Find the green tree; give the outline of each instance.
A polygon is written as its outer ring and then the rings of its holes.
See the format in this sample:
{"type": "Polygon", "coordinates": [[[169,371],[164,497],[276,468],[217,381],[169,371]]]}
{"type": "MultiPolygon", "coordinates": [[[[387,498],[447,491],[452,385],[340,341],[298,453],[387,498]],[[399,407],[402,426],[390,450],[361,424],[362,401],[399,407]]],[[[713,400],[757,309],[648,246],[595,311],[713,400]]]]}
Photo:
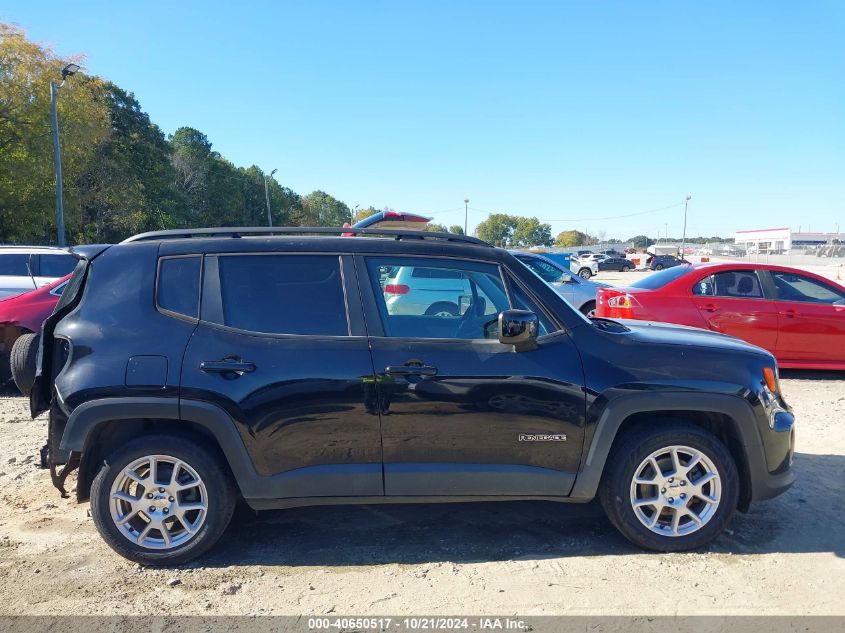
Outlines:
{"type": "MultiPolygon", "coordinates": [[[[71,61],[80,63],[81,59],[61,59],[50,49],[29,41],[22,29],[0,22],[0,241],[56,243],[54,179],[50,114],[50,80],[59,81],[62,67],[71,61]]],[[[61,88],[58,103],[62,148],[65,219],[69,240],[73,241],[79,230],[79,194],[75,184],[98,144],[109,135],[109,123],[105,103],[99,97],[104,83],[96,77],[78,73],[61,88]]]]}
{"type": "Polygon", "coordinates": [[[646,248],[651,245],[656,243],[645,235],[639,235],[632,237],[625,241],[631,242],[635,248],[646,248]]]}
{"type": "Polygon", "coordinates": [[[347,205],[322,191],[315,191],[302,198],[302,211],[301,226],[341,226],[346,222],[351,222],[351,211],[347,205]]]}
{"type": "Polygon", "coordinates": [[[478,238],[495,246],[504,247],[510,247],[516,222],[515,217],[505,214],[491,214],[476,227],[476,234],[478,238]]]}
{"type": "Polygon", "coordinates": [[[554,241],[555,246],[562,247],[569,247],[585,245],[592,243],[595,239],[582,232],[575,230],[568,230],[558,234],[554,241]]]}
{"type": "Polygon", "coordinates": [[[458,225],[451,225],[448,230],[451,233],[459,235],[464,235],[464,230],[462,226],[458,225]]]}
{"type": "Polygon", "coordinates": [[[553,242],[550,225],[545,223],[540,223],[536,217],[529,218],[523,217],[514,217],[514,228],[512,236],[512,246],[516,247],[551,246],[553,242]]]}
{"type": "Polygon", "coordinates": [[[85,169],[77,179],[80,202],[79,241],[100,242],[115,242],[137,232],[175,227],[184,206],[184,199],[176,185],[176,174],[171,161],[171,148],[162,132],[141,109],[133,95],[111,83],[104,85],[103,97],[106,102],[111,124],[111,132],[108,138],[98,144],[85,169]]]}
{"type": "Polygon", "coordinates": [[[445,225],[431,222],[430,222],[425,226],[425,230],[429,232],[439,232],[444,233],[449,232],[445,225]]]}

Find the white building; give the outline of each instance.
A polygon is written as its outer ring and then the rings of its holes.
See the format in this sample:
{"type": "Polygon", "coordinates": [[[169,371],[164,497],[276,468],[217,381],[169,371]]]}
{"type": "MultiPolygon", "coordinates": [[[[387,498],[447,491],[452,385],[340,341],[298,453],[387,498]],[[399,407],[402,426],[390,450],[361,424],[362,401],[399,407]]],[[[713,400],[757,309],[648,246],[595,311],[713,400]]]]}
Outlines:
{"type": "Polygon", "coordinates": [[[772,229],[740,230],[735,232],[735,242],[737,247],[745,250],[749,253],[783,253],[795,249],[803,249],[832,243],[836,239],[845,244],[845,233],[798,232],[788,228],[774,228],[772,229]]]}

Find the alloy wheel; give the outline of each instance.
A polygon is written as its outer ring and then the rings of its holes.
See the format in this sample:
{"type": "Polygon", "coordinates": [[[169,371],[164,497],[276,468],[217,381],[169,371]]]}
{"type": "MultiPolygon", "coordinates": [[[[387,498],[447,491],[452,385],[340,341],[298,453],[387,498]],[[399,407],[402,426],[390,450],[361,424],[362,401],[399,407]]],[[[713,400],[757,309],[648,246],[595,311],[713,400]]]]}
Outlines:
{"type": "Polygon", "coordinates": [[[180,459],[165,455],[149,455],[131,462],[117,475],[111,487],[109,507],[112,520],[119,531],[125,538],[139,546],[150,549],[165,550],[180,546],[191,540],[204,525],[208,512],[208,494],[205,484],[195,469],[180,459]]]}
{"type": "Polygon", "coordinates": [[[655,451],[643,460],[635,471],[630,488],[630,500],[636,517],[647,529],[662,536],[675,537],[684,536],[697,531],[709,522],[717,512],[722,494],[720,475],[712,460],[702,451],[685,446],[669,446],[655,451]]]}

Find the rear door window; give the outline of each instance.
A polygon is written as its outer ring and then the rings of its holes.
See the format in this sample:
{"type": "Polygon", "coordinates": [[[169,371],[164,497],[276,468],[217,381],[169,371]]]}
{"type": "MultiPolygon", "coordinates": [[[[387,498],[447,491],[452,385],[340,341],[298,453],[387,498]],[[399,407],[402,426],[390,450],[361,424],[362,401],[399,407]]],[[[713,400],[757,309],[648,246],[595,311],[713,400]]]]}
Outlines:
{"type": "Polygon", "coordinates": [[[715,296],[723,297],[746,298],[762,299],[764,297],[760,282],[755,271],[744,270],[740,271],[728,271],[717,273],[713,275],[713,291],[715,296]]]}
{"type": "Polygon", "coordinates": [[[335,336],[348,335],[349,330],[339,257],[335,255],[221,255],[217,257],[222,305],[222,325],[258,333],[335,336]]]}

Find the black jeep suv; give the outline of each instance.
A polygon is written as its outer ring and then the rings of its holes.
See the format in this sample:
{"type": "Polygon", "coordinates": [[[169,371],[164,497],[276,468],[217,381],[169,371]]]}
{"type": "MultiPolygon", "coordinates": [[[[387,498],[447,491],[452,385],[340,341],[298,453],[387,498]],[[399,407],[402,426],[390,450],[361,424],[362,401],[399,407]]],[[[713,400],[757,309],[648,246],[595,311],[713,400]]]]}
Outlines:
{"type": "Polygon", "coordinates": [[[784,491],[792,482],[793,416],[779,393],[774,356],[731,337],[682,326],[587,319],[509,253],[470,237],[398,230],[343,229],[204,229],[141,234],[81,261],[42,333],[37,379],[30,395],[33,415],[49,409],[47,459],[54,482],[63,492],[66,475],[77,467],[76,500],[90,500],[93,519],[104,540],[121,555],[144,564],[177,564],[204,553],[222,536],[239,497],[256,510],[314,504],[539,500],[586,502],[598,495],[612,523],[635,545],[670,552],[701,547],[724,530],[735,510],[784,491]],[[430,313],[429,305],[453,301],[456,311],[430,313]]]}

